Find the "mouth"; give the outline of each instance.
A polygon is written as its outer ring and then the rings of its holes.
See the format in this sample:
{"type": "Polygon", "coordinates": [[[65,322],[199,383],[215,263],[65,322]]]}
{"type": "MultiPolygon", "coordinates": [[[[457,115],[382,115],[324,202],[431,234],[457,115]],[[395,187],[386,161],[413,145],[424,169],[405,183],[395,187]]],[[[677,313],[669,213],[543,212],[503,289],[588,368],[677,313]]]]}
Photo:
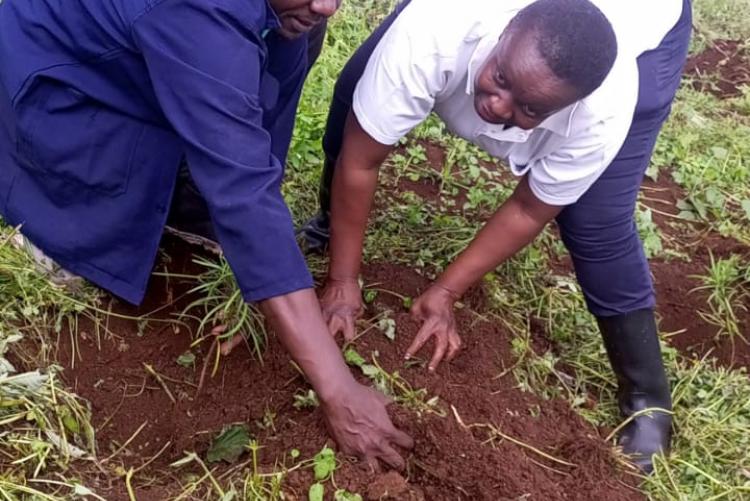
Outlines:
{"type": "Polygon", "coordinates": [[[304,20],[295,16],[284,17],[282,21],[282,27],[283,31],[292,36],[299,36],[310,31],[317,23],[311,20],[304,20]]]}

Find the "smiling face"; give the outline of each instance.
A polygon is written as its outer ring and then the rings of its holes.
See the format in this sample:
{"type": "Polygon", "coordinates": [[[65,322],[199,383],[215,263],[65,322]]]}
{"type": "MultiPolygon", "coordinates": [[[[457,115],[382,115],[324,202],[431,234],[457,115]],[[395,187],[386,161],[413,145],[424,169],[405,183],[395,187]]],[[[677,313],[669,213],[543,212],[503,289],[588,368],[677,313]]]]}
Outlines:
{"type": "Polygon", "coordinates": [[[279,18],[281,25],[277,30],[280,34],[286,38],[296,38],[311,30],[314,26],[335,13],[342,0],[270,0],[270,4],[279,18]]]}
{"type": "Polygon", "coordinates": [[[521,28],[516,28],[511,24],[501,36],[497,44],[480,68],[475,81],[474,107],[478,115],[486,122],[528,129],[536,127],[549,116],[581,98],[580,94],[574,87],[554,74],[537,50],[534,34],[521,28]]]}

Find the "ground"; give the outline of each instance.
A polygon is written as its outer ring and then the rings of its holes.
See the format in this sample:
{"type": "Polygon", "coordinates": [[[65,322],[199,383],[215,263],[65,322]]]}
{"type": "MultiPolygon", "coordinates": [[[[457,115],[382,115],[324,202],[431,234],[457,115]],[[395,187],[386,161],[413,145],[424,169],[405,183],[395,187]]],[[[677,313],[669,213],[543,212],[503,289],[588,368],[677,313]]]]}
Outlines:
{"type": "MultiPolygon", "coordinates": [[[[660,329],[675,402],[675,441],[671,456],[657,459],[655,476],[643,480],[614,447],[611,434],[621,422],[614,403],[614,383],[592,318],[586,311],[567,255],[552,224],[534,245],[487,277],[464,298],[456,315],[464,346],[458,358],[429,375],[421,358],[406,363],[402,356],[419,326],[408,314],[408,305],[469,241],[480,224],[511,191],[514,181],[494,160],[450,135],[432,118],[402,143],[383,170],[376,212],[368,235],[362,279],[367,311],[358,325],[358,339],[341,348],[358,379],[389,394],[391,418],[417,441],[403,472],[372,471],[334,451],[308,383],[254,311],[241,302],[225,261],[166,236],[144,304],[136,309],[90,287],[71,293],[50,285],[10,243],[11,228],[0,226],[0,491],[5,499],[93,497],[100,499],[314,499],[319,488],[325,499],[453,500],[458,499],[747,499],[750,495],[750,382],[747,371],[750,364],[750,166],[750,54],[748,50],[750,1],[696,2],[696,32],[682,87],[644,183],[636,217],[655,278],[660,329]],[[219,356],[211,329],[225,323],[247,340],[226,356],[219,356]],[[230,435],[241,438],[230,447],[230,435]]],[[[306,219],[315,208],[315,187],[320,167],[319,140],[334,79],[349,54],[387,9],[378,3],[346,6],[331,24],[326,47],[306,86],[289,161],[285,195],[297,222],[306,219]]],[[[318,280],[323,277],[325,258],[311,255],[308,261],[318,280]]]]}

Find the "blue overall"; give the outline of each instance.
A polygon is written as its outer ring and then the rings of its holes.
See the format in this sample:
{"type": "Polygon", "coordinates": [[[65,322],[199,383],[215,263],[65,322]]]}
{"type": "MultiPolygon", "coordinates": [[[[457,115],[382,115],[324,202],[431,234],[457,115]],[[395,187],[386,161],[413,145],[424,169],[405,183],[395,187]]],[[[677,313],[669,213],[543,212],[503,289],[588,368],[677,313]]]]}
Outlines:
{"type": "MultiPolygon", "coordinates": [[[[686,59],[691,31],[691,0],[684,0],[681,18],[656,49],[644,53],[638,58],[639,78],[639,96],[629,133],[616,157],[600,177],[577,202],[564,208],[557,218],[561,236],[570,254],[589,309],[596,316],[609,317],[655,307],[655,294],[647,260],[637,230],[634,216],[637,196],[660,130],[670,111],[686,59]]],[[[336,159],[341,148],[345,120],[350,109],[354,90],[371,54],[382,36],[407,3],[403,2],[373,33],[353,55],[339,77],[329,113],[323,148],[329,159],[336,159]]]]}
{"type": "Polygon", "coordinates": [[[4,0],[0,5],[0,214],[60,265],[135,304],[142,300],[170,205],[181,158],[186,157],[195,183],[207,202],[216,233],[246,300],[260,300],[314,285],[294,236],[292,219],[279,190],[306,66],[307,39],[287,40],[275,34],[278,19],[265,0],[4,0]]]}

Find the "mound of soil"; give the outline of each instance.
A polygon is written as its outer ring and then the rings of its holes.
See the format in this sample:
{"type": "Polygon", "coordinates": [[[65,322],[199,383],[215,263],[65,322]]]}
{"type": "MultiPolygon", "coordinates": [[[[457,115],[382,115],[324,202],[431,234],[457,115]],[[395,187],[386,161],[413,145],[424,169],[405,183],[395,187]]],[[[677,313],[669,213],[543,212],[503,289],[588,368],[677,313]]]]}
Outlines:
{"type": "MultiPolygon", "coordinates": [[[[428,413],[418,414],[401,406],[391,406],[393,420],[416,440],[416,448],[408,455],[406,472],[367,472],[361,465],[344,460],[335,474],[336,485],[361,494],[367,499],[441,500],[474,499],[643,499],[633,487],[637,480],[619,468],[599,431],[579,418],[563,400],[545,401],[517,389],[511,375],[496,377],[515,362],[510,350],[510,335],[503,327],[483,320],[466,309],[459,311],[458,322],[466,346],[452,363],[443,365],[432,375],[422,366],[406,366],[402,357],[419,325],[409,318],[400,299],[382,291],[368,308],[369,317],[388,308],[396,321],[397,333],[394,342],[374,328],[356,342],[356,350],[366,358],[376,351],[378,363],[388,371],[397,371],[415,388],[426,388],[428,397],[437,396],[444,416],[428,413]],[[503,434],[490,433],[490,424],[503,434]],[[534,452],[532,447],[555,459],[534,452]],[[522,447],[508,437],[528,445],[522,447]]],[[[150,327],[140,334],[136,321],[111,319],[109,328],[118,337],[99,341],[85,326],[80,329],[75,358],[68,337],[61,338],[60,356],[66,382],[91,403],[101,459],[127,445],[109,462],[135,468],[152,461],[134,480],[139,499],[163,499],[178,490],[168,465],[190,450],[204,455],[213,436],[229,423],[246,423],[261,445],[259,460],[266,471],[278,464],[294,464],[288,453],[296,447],[304,458],[311,457],[329,441],[319,409],[295,409],[294,394],[309,388],[272,335],[261,365],[240,347],[222,360],[215,378],[208,378],[201,394],[196,396],[196,384],[208,346],[193,347],[197,368],[180,366],[175,360],[190,348],[192,339],[185,329],[176,333],[172,328],[150,327]],[[150,364],[162,377],[175,402],[152,376],[147,375],[143,364],[150,364]]],[[[365,281],[413,298],[428,282],[411,270],[382,263],[365,268],[365,281]]],[[[108,499],[127,499],[124,482],[112,485],[87,470],[87,482],[108,499]]],[[[291,472],[284,486],[298,499],[304,499],[313,476],[309,469],[291,472]]],[[[148,309],[164,301],[166,284],[157,277],[150,288],[148,309]]]]}
{"type": "MultiPolygon", "coordinates": [[[[663,332],[677,333],[670,337],[670,343],[686,355],[696,358],[701,358],[707,353],[716,358],[719,363],[728,367],[745,367],[750,369],[750,344],[739,338],[733,338],[727,335],[717,336],[719,328],[707,322],[699,312],[709,313],[708,291],[695,289],[702,285],[696,275],[705,275],[710,264],[711,253],[716,260],[738,254],[750,260],[750,249],[734,240],[711,234],[693,248],[689,262],[657,259],[651,261],[651,269],[654,276],[657,295],[658,312],[661,317],[660,327],[663,332]]],[[[734,310],[738,317],[738,323],[746,339],[750,342],[750,312],[738,308],[734,310]]]]}
{"type": "MultiPolygon", "coordinates": [[[[653,217],[664,238],[670,241],[667,245],[675,244],[689,253],[689,261],[657,259],[651,259],[651,268],[654,278],[657,295],[657,311],[661,318],[660,328],[663,332],[678,333],[670,337],[670,343],[687,356],[701,358],[709,352],[721,364],[728,367],[750,367],[750,345],[741,339],[733,339],[727,336],[717,337],[718,327],[707,322],[699,313],[709,311],[708,291],[696,290],[701,284],[697,276],[706,274],[711,262],[711,255],[717,260],[737,254],[750,260],[750,248],[731,238],[726,238],[706,230],[704,226],[698,223],[675,222],[669,215],[676,216],[679,212],[676,206],[678,201],[685,198],[684,191],[667,173],[662,173],[657,181],[645,180],[642,188],[647,198],[644,203],[655,210],[653,217]]],[[[744,330],[743,334],[750,342],[750,312],[737,308],[739,324],[744,330]]]]}
{"type": "Polygon", "coordinates": [[[685,68],[685,75],[693,78],[693,85],[696,90],[709,92],[720,98],[738,97],[742,93],[741,86],[750,84],[750,55],[742,41],[726,40],[717,40],[713,46],[696,55],[689,58],[685,68]]]}

